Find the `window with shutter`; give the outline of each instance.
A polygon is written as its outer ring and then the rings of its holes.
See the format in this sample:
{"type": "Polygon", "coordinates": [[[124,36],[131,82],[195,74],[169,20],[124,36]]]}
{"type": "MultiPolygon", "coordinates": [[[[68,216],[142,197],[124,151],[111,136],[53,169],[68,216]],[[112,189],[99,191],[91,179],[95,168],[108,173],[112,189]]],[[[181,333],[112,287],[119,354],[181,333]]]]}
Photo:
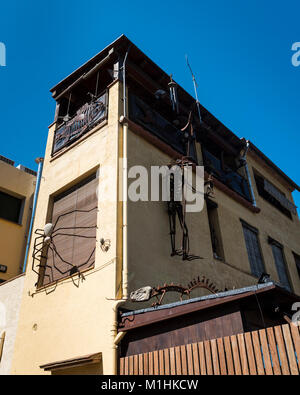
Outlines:
{"type": "Polygon", "coordinates": [[[269,238],[269,242],[271,246],[274,259],[279,279],[281,285],[288,289],[291,292],[291,288],[288,276],[285,260],[283,252],[283,247],[273,239],[269,238]]]}
{"type": "Polygon", "coordinates": [[[54,199],[52,215],[52,223],[54,226],[55,235],[53,238],[53,242],[47,253],[47,262],[43,279],[43,285],[51,283],[55,281],[91,267],[93,266],[95,258],[97,218],[97,195],[96,191],[98,184],[98,180],[94,174],[54,199]]]}
{"type": "Polygon", "coordinates": [[[260,248],[258,236],[258,231],[254,228],[247,224],[242,222],[243,229],[246,246],[250,265],[252,274],[259,278],[264,271],[264,266],[260,248]]]}

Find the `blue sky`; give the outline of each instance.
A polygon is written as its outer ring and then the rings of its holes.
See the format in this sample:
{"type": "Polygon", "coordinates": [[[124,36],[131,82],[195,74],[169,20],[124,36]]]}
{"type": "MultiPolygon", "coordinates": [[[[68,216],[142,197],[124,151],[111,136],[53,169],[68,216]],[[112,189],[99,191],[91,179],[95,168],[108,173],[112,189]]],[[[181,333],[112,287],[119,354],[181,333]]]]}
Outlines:
{"type": "MultiPolygon", "coordinates": [[[[300,1],[252,0],[188,0],[184,1],[154,0],[148,3],[134,0],[126,1],[62,1],[11,0],[0,5],[0,42],[5,43],[7,52],[7,67],[0,67],[0,137],[0,154],[32,168],[36,167],[34,160],[37,156],[43,156],[47,137],[47,127],[53,120],[55,104],[49,92],[50,88],[120,35],[124,33],[142,50],[168,73],[173,73],[175,79],[189,92],[193,93],[192,81],[184,61],[187,53],[198,81],[200,102],[237,135],[248,138],[296,182],[300,185],[299,164],[299,153],[300,67],[292,67],[292,43],[300,41],[299,15],[300,11],[300,1]]],[[[296,204],[300,207],[300,193],[295,193],[296,204]]]]}

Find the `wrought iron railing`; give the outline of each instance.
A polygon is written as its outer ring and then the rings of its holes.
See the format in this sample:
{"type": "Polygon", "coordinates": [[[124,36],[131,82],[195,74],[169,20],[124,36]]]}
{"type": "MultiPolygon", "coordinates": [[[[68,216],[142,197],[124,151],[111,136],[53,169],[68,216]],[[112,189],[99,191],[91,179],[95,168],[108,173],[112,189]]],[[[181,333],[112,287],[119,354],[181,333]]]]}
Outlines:
{"type": "Polygon", "coordinates": [[[102,121],[107,118],[108,110],[108,93],[106,92],[99,96],[91,102],[84,105],[77,111],[76,115],[58,127],[55,132],[52,151],[52,155],[56,154],[59,151],[63,148],[71,144],[89,131],[102,121]]]}
{"type": "Polygon", "coordinates": [[[247,180],[235,171],[228,168],[226,172],[223,168],[222,169],[221,160],[216,157],[210,152],[204,149],[203,148],[203,153],[205,169],[211,174],[231,189],[236,192],[243,197],[250,201],[251,201],[251,198],[248,185],[247,180]]]}

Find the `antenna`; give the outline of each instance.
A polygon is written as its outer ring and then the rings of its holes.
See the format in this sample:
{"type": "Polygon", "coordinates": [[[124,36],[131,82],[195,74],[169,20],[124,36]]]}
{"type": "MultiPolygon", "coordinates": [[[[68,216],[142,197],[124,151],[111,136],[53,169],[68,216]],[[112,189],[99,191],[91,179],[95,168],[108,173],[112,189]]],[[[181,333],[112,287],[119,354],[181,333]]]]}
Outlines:
{"type": "Polygon", "coordinates": [[[195,76],[190,65],[188,58],[188,57],[186,54],[186,59],[187,65],[192,75],[193,82],[195,95],[196,99],[196,101],[198,112],[200,123],[202,123],[202,120],[200,107],[200,103],[198,99],[198,95],[197,88],[198,87],[195,76]]]}

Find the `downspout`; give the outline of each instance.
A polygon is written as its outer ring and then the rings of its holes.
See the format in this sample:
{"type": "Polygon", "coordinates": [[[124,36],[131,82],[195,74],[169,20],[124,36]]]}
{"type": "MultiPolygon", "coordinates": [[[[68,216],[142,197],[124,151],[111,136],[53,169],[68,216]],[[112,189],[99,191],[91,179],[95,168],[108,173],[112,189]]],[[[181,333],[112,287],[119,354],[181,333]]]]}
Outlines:
{"type": "Polygon", "coordinates": [[[250,141],[248,139],[246,142],[246,146],[245,151],[241,159],[242,159],[246,173],[248,183],[250,190],[251,195],[252,203],[254,207],[257,207],[255,196],[252,183],[249,169],[247,161],[247,154],[249,150],[250,145],[250,141]]]}
{"type": "Polygon", "coordinates": [[[114,355],[113,360],[113,374],[117,376],[118,370],[118,345],[122,339],[126,335],[126,331],[118,334],[118,308],[128,300],[128,257],[127,242],[128,238],[127,233],[127,208],[128,180],[127,176],[128,172],[127,161],[127,149],[128,151],[127,142],[128,133],[127,112],[126,78],[126,64],[131,45],[129,46],[125,55],[122,68],[123,90],[123,114],[120,118],[120,122],[123,127],[123,143],[122,154],[123,158],[122,163],[122,299],[118,300],[113,306],[114,322],[112,331],[113,335],[113,351],[114,355]]]}
{"type": "Polygon", "coordinates": [[[29,249],[31,238],[33,225],[35,217],[36,208],[37,202],[40,186],[41,179],[43,166],[44,158],[40,157],[35,159],[35,161],[38,165],[38,169],[37,176],[36,185],[34,194],[33,205],[30,223],[28,235],[27,239],[25,255],[23,267],[22,272],[23,274],[26,270],[26,269],[28,258],[29,249]]]}

